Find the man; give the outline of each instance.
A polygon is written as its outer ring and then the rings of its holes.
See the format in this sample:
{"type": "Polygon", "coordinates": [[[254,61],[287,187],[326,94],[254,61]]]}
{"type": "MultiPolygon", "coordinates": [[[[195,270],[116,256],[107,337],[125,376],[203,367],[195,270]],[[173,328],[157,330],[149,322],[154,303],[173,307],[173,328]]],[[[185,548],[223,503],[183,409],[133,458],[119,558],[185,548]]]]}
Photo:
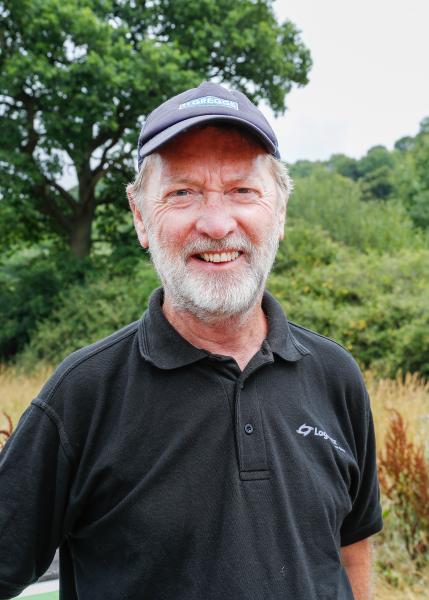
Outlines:
{"type": "Polygon", "coordinates": [[[139,138],[139,175],[127,191],[140,244],[149,250],[163,286],[151,296],[149,308],[140,321],[67,358],[28,409],[0,458],[0,599],[16,594],[47,569],[56,548],[60,547],[62,599],[224,600],[341,600],[370,598],[370,536],[381,529],[381,523],[372,420],[367,393],[356,363],[344,349],[332,341],[288,322],[276,300],[263,290],[283,231],[290,182],[279,157],[276,136],[262,114],[245,96],[210,82],[167,101],[149,115],[139,138]]]}

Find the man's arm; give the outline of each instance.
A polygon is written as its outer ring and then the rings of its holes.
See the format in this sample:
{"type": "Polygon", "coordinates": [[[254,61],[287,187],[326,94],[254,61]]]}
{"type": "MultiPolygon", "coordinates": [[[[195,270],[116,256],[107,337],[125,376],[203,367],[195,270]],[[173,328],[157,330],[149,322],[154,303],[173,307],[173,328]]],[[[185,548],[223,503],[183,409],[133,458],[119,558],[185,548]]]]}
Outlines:
{"type": "Polygon", "coordinates": [[[371,586],[372,580],[372,551],[370,537],[346,546],[341,547],[341,558],[350,582],[355,600],[371,600],[372,596],[371,586]]]}
{"type": "Polygon", "coordinates": [[[64,534],[63,527],[67,507],[71,468],[69,459],[64,451],[56,425],[38,406],[32,405],[25,412],[18,423],[17,427],[0,454],[0,599],[9,599],[16,596],[26,587],[32,583],[46,571],[64,534]]]}

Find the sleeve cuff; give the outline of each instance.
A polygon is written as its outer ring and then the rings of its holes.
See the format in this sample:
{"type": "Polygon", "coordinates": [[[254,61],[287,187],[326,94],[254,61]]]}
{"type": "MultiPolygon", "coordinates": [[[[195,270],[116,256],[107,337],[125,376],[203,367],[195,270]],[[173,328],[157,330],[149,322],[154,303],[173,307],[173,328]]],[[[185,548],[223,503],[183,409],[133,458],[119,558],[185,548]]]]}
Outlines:
{"type": "Polygon", "coordinates": [[[383,521],[381,516],[370,523],[361,527],[355,531],[341,533],[341,546],[346,546],[355,543],[373,535],[381,531],[383,527],[383,521]]]}

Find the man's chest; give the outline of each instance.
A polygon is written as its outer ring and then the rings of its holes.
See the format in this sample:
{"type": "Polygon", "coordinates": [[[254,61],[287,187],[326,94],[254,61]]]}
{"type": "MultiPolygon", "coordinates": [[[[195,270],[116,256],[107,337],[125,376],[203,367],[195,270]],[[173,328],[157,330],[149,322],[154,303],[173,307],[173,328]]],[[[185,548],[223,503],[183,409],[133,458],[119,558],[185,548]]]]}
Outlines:
{"type": "Polygon", "coordinates": [[[256,373],[244,381],[235,380],[214,369],[195,369],[192,377],[179,379],[178,373],[166,372],[165,377],[134,381],[120,400],[110,404],[112,412],[104,424],[96,428],[91,451],[86,453],[85,463],[80,465],[75,494],[81,510],[75,525],[83,529],[99,523],[123,521],[166,536],[191,534],[197,520],[204,530],[241,519],[258,518],[263,509],[269,519],[281,519],[285,512],[301,527],[300,514],[322,514],[326,516],[325,531],[337,536],[342,519],[351,507],[349,492],[353,477],[359,477],[349,431],[343,427],[340,402],[328,397],[323,387],[315,394],[298,378],[270,369],[256,373]],[[264,496],[264,506],[261,505],[260,493],[264,496]]]}

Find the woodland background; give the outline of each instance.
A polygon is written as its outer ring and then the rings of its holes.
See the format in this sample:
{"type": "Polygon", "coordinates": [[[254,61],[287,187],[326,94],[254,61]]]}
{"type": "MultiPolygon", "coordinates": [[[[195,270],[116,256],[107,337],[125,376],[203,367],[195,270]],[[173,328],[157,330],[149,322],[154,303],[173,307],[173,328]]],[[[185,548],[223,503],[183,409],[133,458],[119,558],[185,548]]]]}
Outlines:
{"type": "MultiPolygon", "coordinates": [[[[265,98],[276,114],[283,113],[291,86],[307,84],[312,58],[293,22],[277,22],[270,0],[208,0],[128,2],[117,0],[8,0],[0,2],[0,351],[2,394],[0,406],[15,421],[54,365],[71,352],[102,337],[140,317],[157,282],[147,255],[138,245],[127,206],[124,186],[135,177],[135,146],[143,118],[164,99],[208,78],[245,91],[256,103],[265,98]]],[[[289,204],[286,235],[268,284],[293,321],[336,339],[351,351],[367,374],[376,421],[386,526],[378,540],[378,598],[423,598],[423,585],[428,579],[429,547],[429,471],[427,438],[429,403],[429,107],[417,135],[399,139],[392,150],[376,145],[359,159],[337,154],[322,162],[299,161],[289,166],[296,186],[289,204]]],[[[4,439],[10,425],[5,420],[4,439]]]]}

